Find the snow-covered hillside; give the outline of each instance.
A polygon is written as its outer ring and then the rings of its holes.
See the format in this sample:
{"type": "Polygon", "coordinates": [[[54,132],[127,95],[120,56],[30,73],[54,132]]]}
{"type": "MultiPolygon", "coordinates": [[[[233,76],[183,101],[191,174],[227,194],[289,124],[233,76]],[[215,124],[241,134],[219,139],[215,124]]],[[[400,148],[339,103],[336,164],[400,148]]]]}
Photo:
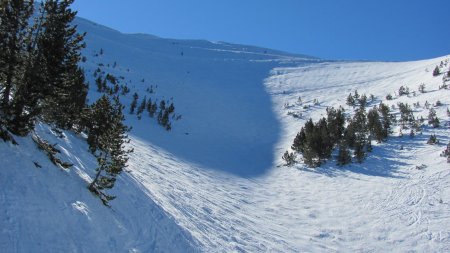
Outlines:
{"type": "MultiPolygon", "coordinates": [[[[39,125],[36,133],[54,143],[62,152],[60,156],[75,165],[68,172],[54,167],[35,146],[30,137],[18,138],[19,146],[0,143],[0,247],[7,252],[243,252],[389,252],[393,251],[442,252],[450,251],[450,171],[445,159],[439,156],[449,139],[448,118],[445,111],[450,102],[448,90],[438,90],[443,76],[432,77],[432,69],[447,57],[422,61],[401,63],[365,62],[328,62],[310,57],[254,47],[217,42],[172,40],[146,35],[126,35],[83,19],[77,19],[79,30],[88,32],[84,66],[91,85],[90,100],[94,101],[100,94],[95,91],[93,72],[101,65],[104,72],[123,77],[132,91],[121,100],[128,107],[134,92],[156,99],[173,99],[177,112],[183,119],[174,122],[169,133],[147,116],[138,121],[135,115],[127,115],[127,123],[133,126],[130,145],[134,148],[127,171],[120,176],[113,193],[117,196],[110,210],[86,189],[87,183],[94,173],[95,163],[82,137],[67,133],[60,139],[47,125],[39,125]],[[374,145],[374,151],[364,163],[338,167],[333,160],[316,169],[306,168],[300,163],[292,167],[284,167],[281,156],[308,118],[318,119],[328,106],[344,106],[347,95],[356,89],[390,105],[400,102],[419,103],[442,101],[443,106],[435,108],[442,124],[439,129],[425,127],[422,135],[390,138],[386,144],[374,145]],[[385,101],[385,96],[405,84],[415,91],[420,83],[426,83],[426,92],[385,101]],[[430,133],[438,135],[441,145],[426,145],[430,133]],[[145,92],[150,87],[155,87],[156,94],[145,92]],[[292,113],[301,114],[301,118],[291,117],[292,113]],[[423,164],[427,167],[419,170],[415,167],[423,164]],[[314,98],[321,104],[313,105],[314,98]],[[43,167],[38,169],[33,162],[43,167]]],[[[427,116],[428,110],[414,107],[416,116],[427,116]]]]}

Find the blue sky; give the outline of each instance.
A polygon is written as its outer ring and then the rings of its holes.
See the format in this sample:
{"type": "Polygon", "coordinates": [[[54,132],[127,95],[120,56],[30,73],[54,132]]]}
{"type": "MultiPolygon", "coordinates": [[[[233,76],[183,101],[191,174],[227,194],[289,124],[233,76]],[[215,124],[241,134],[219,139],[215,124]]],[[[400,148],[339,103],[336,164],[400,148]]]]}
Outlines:
{"type": "Polygon", "coordinates": [[[327,59],[372,60],[403,61],[424,59],[450,54],[450,0],[444,0],[157,0],[76,0],[72,7],[83,17],[126,33],[146,33],[168,38],[189,39],[204,39],[254,45],[314,56],[327,59]]]}

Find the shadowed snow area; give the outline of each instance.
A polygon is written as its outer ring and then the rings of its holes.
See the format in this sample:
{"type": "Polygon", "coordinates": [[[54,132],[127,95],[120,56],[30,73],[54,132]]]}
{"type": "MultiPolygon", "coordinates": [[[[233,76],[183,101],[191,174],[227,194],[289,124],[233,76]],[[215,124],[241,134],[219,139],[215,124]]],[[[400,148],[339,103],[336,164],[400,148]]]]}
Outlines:
{"type": "MultiPolygon", "coordinates": [[[[145,90],[151,86],[156,87],[156,95],[168,99],[173,97],[177,114],[182,114],[182,120],[174,122],[171,133],[164,133],[163,129],[152,122],[145,123],[148,117],[144,116],[142,122],[135,124],[133,115],[127,118],[133,126],[132,134],[164,149],[183,159],[188,160],[209,169],[219,170],[243,176],[255,176],[263,174],[273,165],[273,149],[280,136],[280,126],[273,111],[271,98],[265,90],[264,81],[274,67],[286,64],[315,61],[311,58],[307,58],[266,49],[205,41],[190,41],[163,39],[147,35],[127,35],[93,24],[87,20],[78,20],[80,30],[88,30],[86,55],[92,60],[111,64],[116,61],[125,68],[129,68],[130,72],[124,74],[133,78],[131,85],[132,92],[137,91],[140,96],[146,95],[145,90]],[[91,56],[95,50],[104,49],[104,54],[96,58],[91,56]],[[148,81],[140,82],[143,78],[148,81]]],[[[129,105],[131,101],[126,100],[125,104],[129,105]]]]}
{"type": "MultiPolygon", "coordinates": [[[[96,90],[93,74],[98,67],[127,83],[132,93],[122,96],[128,124],[132,126],[130,147],[134,148],[127,167],[110,193],[118,197],[111,202],[112,208],[106,207],[85,188],[95,174],[96,160],[88,151],[85,136],[63,131],[62,137],[45,124],[39,124],[35,133],[62,151],[58,157],[75,165],[67,170],[56,168],[28,137],[18,138],[19,146],[0,142],[0,251],[11,252],[326,252],[450,252],[450,173],[446,159],[439,155],[449,141],[449,117],[446,111],[450,104],[449,89],[440,89],[444,75],[434,77],[431,73],[435,66],[447,60],[448,56],[424,61],[397,63],[369,62],[324,62],[313,58],[254,47],[215,42],[162,39],[148,35],[126,35],[82,19],[76,19],[81,31],[88,31],[85,68],[90,84],[90,102],[101,96],[96,90]],[[289,149],[296,134],[310,117],[315,121],[326,114],[326,108],[343,106],[349,115],[355,110],[346,104],[346,97],[357,89],[360,94],[374,95],[368,109],[383,100],[398,115],[398,102],[420,105],[413,107],[415,118],[428,117],[426,102],[435,109],[442,126],[434,129],[425,122],[421,132],[412,137],[399,135],[398,127],[384,144],[373,143],[373,150],[362,164],[355,163],[342,167],[337,166],[334,156],[319,169],[305,168],[299,155],[297,164],[291,167],[280,166],[283,152],[289,149]],[[183,116],[181,120],[173,120],[172,129],[169,133],[144,113],[141,120],[127,112],[134,92],[140,94],[139,103],[144,96],[175,101],[175,114],[183,116]],[[402,84],[417,92],[406,96],[394,95],[402,84]],[[438,136],[440,143],[431,146],[425,143],[431,134],[438,136]],[[426,84],[426,93],[419,93],[416,88],[422,83],[426,84]],[[384,100],[388,93],[394,96],[393,100],[384,100]],[[146,91],[150,86],[155,90],[152,94],[146,91]],[[433,106],[439,99],[442,106],[433,106]]],[[[448,70],[450,63],[441,68],[448,70]]]]}

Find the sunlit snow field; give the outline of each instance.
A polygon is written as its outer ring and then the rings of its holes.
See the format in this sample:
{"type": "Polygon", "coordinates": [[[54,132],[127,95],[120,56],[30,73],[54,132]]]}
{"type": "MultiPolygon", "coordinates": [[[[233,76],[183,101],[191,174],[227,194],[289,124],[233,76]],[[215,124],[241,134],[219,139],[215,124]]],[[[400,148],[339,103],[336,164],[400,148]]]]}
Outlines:
{"type": "MultiPolygon", "coordinates": [[[[449,91],[437,89],[442,83],[442,76],[432,77],[432,71],[445,57],[423,61],[399,63],[369,62],[333,62],[261,48],[217,42],[162,39],[148,35],[126,35],[79,18],[79,29],[87,32],[84,67],[91,83],[90,101],[98,98],[92,75],[99,63],[112,65],[117,61],[117,67],[103,67],[106,72],[125,77],[132,92],[121,100],[128,107],[135,91],[144,96],[147,88],[157,86],[155,98],[173,99],[177,112],[183,119],[174,122],[169,133],[146,115],[140,121],[133,115],[127,115],[127,123],[133,126],[130,136],[134,151],[113,192],[116,196],[111,209],[104,207],[85,187],[94,173],[95,160],[88,152],[82,137],[67,133],[65,138],[59,140],[47,125],[39,125],[36,132],[59,146],[65,159],[76,165],[68,171],[55,168],[34,146],[30,138],[19,138],[19,146],[0,143],[0,249],[11,252],[213,252],[450,252],[450,171],[446,160],[439,155],[449,140],[448,117],[445,111],[450,101],[449,91]],[[344,106],[349,114],[353,110],[344,104],[347,96],[356,89],[360,94],[375,95],[374,105],[382,101],[391,105],[398,102],[419,103],[442,101],[443,106],[435,108],[442,124],[439,129],[425,127],[422,135],[398,137],[396,133],[385,143],[376,146],[364,163],[338,167],[333,159],[320,168],[310,169],[299,163],[292,167],[283,167],[282,154],[289,149],[296,134],[309,118],[316,120],[325,115],[327,106],[344,106]],[[420,83],[426,83],[426,93],[385,101],[386,95],[405,85],[416,91],[420,83]],[[441,145],[430,146],[425,143],[432,132],[438,136],[441,145]],[[43,168],[35,168],[33,161],[39,162],[43,168]],[[423,170],[415,169],[422,164],[427,165],[423,170]],[[102,55],[94,56],[101,49],[105,50],[102,55]],[[287,114],[303,115],[300,119],[287,114]]],[[[416,107],[414,114],[426,118],[428,110],[416,107]]]]}

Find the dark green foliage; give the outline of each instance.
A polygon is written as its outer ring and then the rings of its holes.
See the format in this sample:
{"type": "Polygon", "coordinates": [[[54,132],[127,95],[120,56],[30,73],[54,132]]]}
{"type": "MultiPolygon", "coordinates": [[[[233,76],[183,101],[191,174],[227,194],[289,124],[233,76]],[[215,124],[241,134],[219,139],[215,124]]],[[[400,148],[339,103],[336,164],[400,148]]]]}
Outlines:
{"type": "Polygon", "coordinates": [[[425,84],[423,83],[421,85],[420,83],[418,90],[420,91],[418,92],[425,93],[425,84]]]}
{"type": "Polygon", "coordinates": [[[146,97],[144,97],[137,110],[137,114],[138,116],[142,114],[142,113],[145,109],[146,108],[146,104],[147,100],[146,97]]]}
{"type": "Polygon", "coordinates": [[[350,93],[348,97],[347,96],[346,104],[350,106],[355,106],[355,100],[352,94],[350,93]]]}
{"type": "Polygon", "coordinates": [[[391,131],[391,127],[395,119],[390,113],[389,107],[382,103],[372,108],[366,115],[365,106],[367,99],[364,93],[361,97],[355,90],[355,95],[349,94],[353,99],[358,98],[359,107],[355,111],[353,117],[347,120],[347,127],[343,109],[327,108],[327,118],[322,118],[316,124],[310,118],[297,134],[291,147],[294,151],[302,154],[304,163],[310,167],[316,167],[321,165],[324,161],[330,157],[332,152],[337,144],[339,147],[339,152],[337,156],[338,165],[343,165],[351,162],[350,149],[353,150],[355,160],[360,163],[366,158],[366,152],[372,152],[372,138],[379,142],[385,141],[391,131]]]}
{"type": "Polygon", "coordinates": [[[114,197],[103,192],[104,189],[109,189],[113,187],[117,177],[126,166],[128,155],[132,150],[126,149],[125,144],[129,142],[128,138],[126,134],[129,130],[127,126],[123,124],[124,116],[122,112],[123,108],[119,101],[118,96],[114,97],[112,103],[106,95],[104,95],[91,106],[88,114],[89,122],[87,128],[90,151],[97,157],[98,166],[96,176],[89,186],[90,191],[99,196],[105,205],[114,197]]]}
{"type": "Polygon", "coordinates": [[[167,129],[165,130],[169,130],[171,129],[171,125],[169,119],[169,114],[168,110],[160,110],[160,112],[158,116],[158,123],[164,127],[167,129]]]}
{"type": "Polygon", "coordinates": [[[436,112],[432,107],[429,111],[428,120],[428,124],[433,126],[434,128],[438,128],[440,126],[440,122],[437,116],[436,117],[436,112]]]}
{"type": "Polygon", "coordinates": [[[347,164],[351,163],[351,157],[350,152],[347,146],[343,144],[341,144],[340,146],[339,144],[339,149],[337,159],[337,165],[342,166],[346,165],[347,164]]]}
{"type": "Polygon", "coordinates": [[[440,71],[439,67],[437,65],[433,71],[433,76],[437,76],[441,74],[440,71]]]}
{"type": "Polygon", "coordinates": [[[77,66],[81,59],[81,51],[85,46],[83,41],[84,35],[77,33],[76,26],[71,24],[76,15],[69,7],[75,0],[49,0],[44,2],[44,19],[42,23],[42,29],[37,38],[38,55],[37,60],[43,67],[39,80],[43,88],[43,92],[45,96],[42,103],[44,120],[57,126],[66,129],[70,129],[73,125],[85,106],[87,91],[87,86],[84,80],[84,72],[77,66]]]}
{"type": "Polygon", "coordinates": [[[358,163],[362,163],[366,156],[366,152],[364,150],[364,142],[362,140],[358,139],[357,140],[356,142],[355,140],[354,151],[355,158],[358,163]]]}
{"type": "MultiPolygon", "coordinates": [[[[367,125],[367,118],[366,114],[364,110],[358,109],[355,113],[349,125],[351,125],[351,128],[353,132],[353,136],[354,140],[352,140],[356,161],[360,163],[364,160],[365,156],[365,152],[364,148],[367,141],[367,134],[368,130],[367,125]]],[[[349,147],[353,147],[348,142],[349,147]]]]}
{"type": "Polygon", "coordinates": [[[404,86],[400,86],[398,93],[400,95],[398,96],[409,95],[409,88],[404,86]]]}
{"type": "Polygon", "coordinates": [[[117,78],[113,75],[108,73],[105,78],[105,79],[111,83],[111,84],[116,85],[118,82],[117,78]]]}
{"type": "Polygon", "coordinates": [[[149,116],[153,118],[154,117],[156,112],[158,108],[156,102],[152,103],[152,101],[150,97],[147,103],[147,110],[149,114],[149,116]]]}
{"type": "Polygon", "coordinates": [[[369,137],[368,141],[367,139],[366,147],[366,151],[368,152],[372,152],[373,149],[372,144],[371,138],[369,137]]]}
{"type": "Polygon", "coordinates": [[[0,10],[0,17],[2,29],[0,29],[0,93],[0,119],[9,131],[18,135],[27,135],[34,127],[36,118],[40,116],[46,121],[62,128],[69,129],[78,123],[81,111],[85,106],[87,91],[87,86],[84,81],[84,74],[77,64],[81,60],[80,51],[84,46],[83,35],[77,34],[75,26],[70,25],[76,13],[71,11],[68,7],[74,0],[60,1],[46,1],[41,4],[40,11],[32,25],[28,24],[33,8],[33,1],[3,1],[0,10]]]}
{"type": "Polygon", "coordinates": [[[168,108],[167,106],[167,110],[169,114],[174,113],[175,109],[174,105],[172,102],[169,106],[168,108]]]}
{"type": "Polygon", "coordinates": [[[391,94],[387,94],[389,95],[386,95],[386,100],[392,100],[393,98],[391,94]]]}
{"type": "Polygon", "coordinates": [[[18,144],[13,137],[8,131],[9,130],[5,129],[1,124],[0,127],[0,139],[1,139],[5,142],[10,142],[15,145],[17,145],[18,144]]]}
{"type": "Polygon", "coordinates": [[[106,85],[106,79],[102,79],[102,77],[100,76],[96,78],[95,82],[97,87],[97,91],[99,92],[103,92],[105,91],[107,86],[106,85]]]}
{"type": "Polygon", "coordinates": [[[383,121],[380,115],[379,111],[377,107],[375,107],[369,111],[367,115],[367,125],[369,132],[370,136],[374,136],[373,137],[379,144],[387,138],[386,132],[384,130],[383,125],[383,121]]]}
{"type": "Polygon", "coordinates": [[[393,115],[391,113],[390,115],[390,110],[388,106],[382,103],[380,103],[378,107],[378,109],[381,115],[381,119],[383,127],[382,130],[382,135],[385,140],[391,132],[392,123],[393,124],[395,119],[393,115]]]}
{"type": "Polygon", "coordinates": [[[367,104],[367,97],[364,93],[363,96],[362,94],[358,100],[360,107],[365,108],[367,104]]]}
{"type": "Polygon", "coordinates": [[[358,100],[360,96],[359,95],[358,91],[356,89],[354,92],[354,99],[357,100],[358,100]]]}
{"type": "Polygon", "coordinates": [[[397,105],[399,106],[400,114],[400,123],[402,127],[403,128],[407,128],[413,126],[415,119],[413,112],[410,106],[406,103],[398,103],[397,105]]]}
{"type": "Polygon", "coordinates": [[[318,167],[325,159],[329,158],[334,147],[343,137],[345,120],[345,119],[342,107],[337,110],[333,108],[327,108],[327,118],[323,118],[316,123],[313,123],[312,119],[309,120],[297,135],[292,146],[292,150],[302,153],[305,164],[311,167],[318,167]]]}
{"type": "Polygon", "coordinates": [[[131,104],[130,107],[129,113],[132,114],[134,114],[134,112],[137,106],[137,101],[139,97],[137,93],[134,93],[133,95],[133,99],[131,104]]]}
{"type": "Polygon", "coordinates": [[[433,134],[429,137],[429,141],[428,139],[427,144],[433,145],[439,143],[439,142],[435,134],[433,134]]]}
{"type": "Polygon", "coordinates": [[[327,108],[327,125],[330,137],[332,143],[336,143],[340,140],[342,139],[344,133],[345,127],[345,117],[344,110],[341,106],[339,109],[329,108],[327,108]]]}
{"type": "Polygon", "coordinates": [[[1,24],[0,35],[0,126],[2,125],[14,134],[24,136],[34,127],[34,117],[37,110],[37,99],[30,99],[30,95],[34,95],[35,87],[30,87],[30,75],[34,61],[33,38],[33,33],[35,27],[29,27],[29,20],[33,12],[33,1],[16,0],[18,1],[2,1],[0,5],[0,20],[1,24]]]}
{"type": "Polygon", "coordinates": [[[286,166],[290,166],[294,165],[296,161],[295,162],[296,155],[295,157],[295,153],[286,151],[283,155],[282,158],[286,163],[286,166]]]}
{"type": "Polygon", "coordinates": [[[161,101],[159,106],[160,110],[164,111],[166,108],[166,104],[165,100],[163,100],[161,101]]]}

